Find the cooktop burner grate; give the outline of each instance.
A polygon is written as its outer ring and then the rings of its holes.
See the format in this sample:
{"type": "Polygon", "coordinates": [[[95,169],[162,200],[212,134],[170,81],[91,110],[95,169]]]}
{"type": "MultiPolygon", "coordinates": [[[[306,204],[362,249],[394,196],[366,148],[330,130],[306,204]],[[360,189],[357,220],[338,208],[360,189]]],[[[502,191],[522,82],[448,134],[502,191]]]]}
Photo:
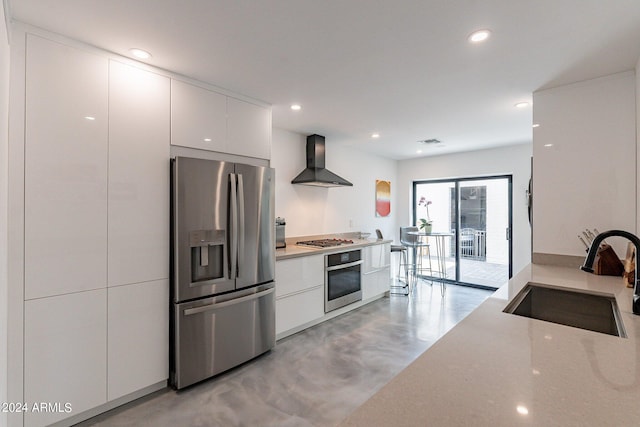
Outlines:
{"type": "Polygon", "coordinates": [[[300,241],[296,243],[297,245],[319,247],[321,248],[338,246],[345,244],[353,244],[353,240],[343,239],[337,239],[321,239],[304,241],[300,241]]]}

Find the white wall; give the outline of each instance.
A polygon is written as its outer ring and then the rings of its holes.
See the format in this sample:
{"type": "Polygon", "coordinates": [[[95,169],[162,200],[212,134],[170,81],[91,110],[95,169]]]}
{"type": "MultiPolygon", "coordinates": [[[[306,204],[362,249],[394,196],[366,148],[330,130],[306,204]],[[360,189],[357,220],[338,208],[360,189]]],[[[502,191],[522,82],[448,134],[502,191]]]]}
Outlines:
{"type": "MultiPolygon", "coordinates": [[[[408,160],[398,162],[398,189],[397,196],[398,226],[412,223],[412,181],[448,178],[478,177],[493,175],[513,175],[513,274],[517,273],[530,262],[531,230],[529,226],[525,193],[528,186],[528,181],[530,176],[531,144],[521,144],[506,147],[462,153],[408,160]]],[[[398,230],[394,230],[394,234],[398,234],[398,230]]]]}
{"type": "MultiPolygon", "coordinates": [[[[636,232],[636,148],[635,73],[630,71],[541,91],[534,93],[534,122],[541,124],[534,131],[534,246],[533,253],[585,256],[585,248],[576,235],[586,228],[599,230],[618,229],[636,232]]],[[[624,256],[627,242],[610,240],[619,256],[624,256]]]]}
{"type": "MultiPolygon", "coordinates": [[[[7,335],[8,320],[7,315],[7,288],[8,284],[7,277],[7,223],[8,147],[8,115],[9,93],[9,55],[8,32],[6,25],[4,8],[0,7],[0,139],[0,402],[7,402],[7,350],[8,346],[7,335]]],[[[0,425],[6,425],[7,417],[5,413],[0,413],[0,425]]]]}
{"type": "Polygon", "coordinates": [[[276,215],[286,219],[286,238],[290,237],[358,231],[371,232],[375,238],[375,229],[379,228],[385,237],[392,237],[396,226],[398,183],[396,177],[396,161],[366,153],[326,141],[326,168],[353,183],[353,187],[324,188],[290,184],[292,180],[306,167],[306,136],[274,127],[272,137],[272,153],[271,166],[276,169],[276,215]],[[391,214],[387,217],[375,217],[375,183],[376,179],[391,181],[391,214]]]}

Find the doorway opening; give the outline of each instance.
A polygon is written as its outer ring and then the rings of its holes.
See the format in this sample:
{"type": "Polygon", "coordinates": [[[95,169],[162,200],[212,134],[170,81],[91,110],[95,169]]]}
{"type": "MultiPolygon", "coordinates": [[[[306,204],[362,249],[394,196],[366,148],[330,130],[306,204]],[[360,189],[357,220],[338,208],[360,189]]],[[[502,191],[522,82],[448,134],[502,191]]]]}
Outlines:
{"type": "Polygon", "coordinates": [[[431,259],[424,262],[434,266],[433,258],[437,257],[437,265],[442,266],[436,271],[423,271],[422,276],[429,280],[439,280],[451,283],[491,289],[496,289],[504,284],[512,275],[512,175],[501,175],[500,176],[480,177],[439,180],[413,181],[413,224],[417,226],[430,224],[431,231],[424,237],[431,248],[426,253],[431,259]],[[438,246],[438,251],[431,249],[433,238],[429,234],[447,236],[438,246]]]}

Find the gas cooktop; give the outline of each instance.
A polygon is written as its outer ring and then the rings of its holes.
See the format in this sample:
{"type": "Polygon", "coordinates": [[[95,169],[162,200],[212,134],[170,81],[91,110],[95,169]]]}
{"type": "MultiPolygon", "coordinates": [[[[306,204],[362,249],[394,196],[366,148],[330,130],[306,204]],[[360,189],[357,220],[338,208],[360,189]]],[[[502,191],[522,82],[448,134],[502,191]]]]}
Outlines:
{"type": "Polygon", "coordinates": [[[339,246],[345,244],[353,244],[353,240],[343,239],[337,239],[321,239],[304,241],[300,241],[296,243],[297,245],[317,247],[321,248],[339,246]]]}

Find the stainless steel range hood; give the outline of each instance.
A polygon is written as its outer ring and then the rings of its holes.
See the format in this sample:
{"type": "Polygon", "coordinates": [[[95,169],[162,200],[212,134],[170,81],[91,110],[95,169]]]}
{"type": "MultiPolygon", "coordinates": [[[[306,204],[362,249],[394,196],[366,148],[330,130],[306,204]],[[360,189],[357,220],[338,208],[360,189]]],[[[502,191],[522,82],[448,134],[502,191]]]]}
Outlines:
{"type": "Polygon", "coordinates": [[[325,168],[325,137],[320,135],[315,134],[307,136],[306,154],[307,156],[307,167],[296,177],[292,180],[292,184],[297,184],[313,186],[328,187],[353,186],[353,184],[330,171],[325,168]]]}

